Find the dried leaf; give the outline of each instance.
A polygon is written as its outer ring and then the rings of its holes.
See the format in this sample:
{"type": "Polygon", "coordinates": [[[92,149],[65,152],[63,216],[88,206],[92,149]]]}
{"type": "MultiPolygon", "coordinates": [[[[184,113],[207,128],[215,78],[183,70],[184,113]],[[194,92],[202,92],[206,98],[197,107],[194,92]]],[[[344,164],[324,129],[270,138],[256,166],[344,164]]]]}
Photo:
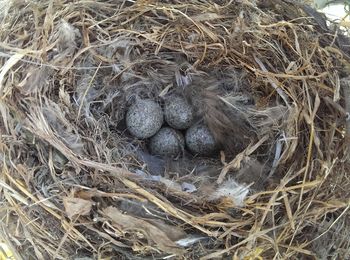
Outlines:
{"type": "Polygon", "coordinates": [[[77,215],[88,215],[90,212],[92,206],[92,202],[90,201],[78,198],[65,197],[64,199],[63,197],[63,203],[67,214],[70,219],[77,215]]]}
{"type": "Polygon", "coordinates": [[[4,102],[0,100],[0,112],[1,118],[3,122],[3,126],[4,126],[7,133],[9,133],[9,124],[8,122],[10,117],[9,114],[9,110],[7,106],[4,102]]]}
{"type": "Polygon", "coordinates": [[[224,18],[224,16],[220,15],[219,15],[216,13],[206,13],[208,12],[200,14],[190,17],[195,21],[200,22],[207,22],[211,20],[214,20],[224,18]]]}
{"type": "Polygon", "coordinates": [[[170,240],[171,239],[172,241],[176,241],[181,239],[185,237],[186,235],[186,233],[179,227],[175,227],[171,225],[166,224],[165,222],[160,219],[148,219],[147,222],[148,222],[156,227],[166,233],[170,240]]]}
{"type": "Polygon", "coordinates": [[[165,252],[180,255],[182,255],[184,251],[177,246],[169,237],[166,233],[157,227],[142,219],[137,218],[129,215],[124,214],[115,207],[108,207],[103,210],[103,213],[119,226],[120,228],[130,230],[135,229],[144,231],[144,232],[148,237],[151,240],[158,246],[158,248],[165,252]]]}
{"type": "MultiPolygon", "coordinates": [[[[5,77],[8,71],[19,61],[25,56],[25,52],[23,53],[17,53],[12,56],[11,57],[11,58],[7,60],[5,64],[4,64],[0,70],[0,93],[1,95],[5,94],[3,92],[4,88],[3,83],[5,81],[5,77]]],[[[5,90],[4,92],[6,92],[5,90]]]]}

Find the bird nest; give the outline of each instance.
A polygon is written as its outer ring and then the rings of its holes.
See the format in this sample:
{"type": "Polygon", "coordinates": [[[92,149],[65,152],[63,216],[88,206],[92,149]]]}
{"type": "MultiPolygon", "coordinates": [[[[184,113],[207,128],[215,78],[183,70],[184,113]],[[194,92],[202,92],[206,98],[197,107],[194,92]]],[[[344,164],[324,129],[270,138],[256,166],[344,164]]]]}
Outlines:
{"type": "Polygon", "coordinates": [[[329,256],[349,259],[350,218],[349,213],[349,106],[349,41],[342,31],[310,7],[293,1],[171,1],[116,1],[2,1],[0,38],[1,62],[0,82],[1,176],[0,183],[1,211],[0,236],[16,259],[176,259],[297,259],[329,256]],[[136,99],[151,99],[163,106],[164,98],[174,93],[183,95],[193,107],[198,121],[208,126],[221,150],[212,156],[198,156],[185,151],[176,158],[160,157],[148,152],[148,140],[133,138],[125,124],[126,111],[136,99]]]}

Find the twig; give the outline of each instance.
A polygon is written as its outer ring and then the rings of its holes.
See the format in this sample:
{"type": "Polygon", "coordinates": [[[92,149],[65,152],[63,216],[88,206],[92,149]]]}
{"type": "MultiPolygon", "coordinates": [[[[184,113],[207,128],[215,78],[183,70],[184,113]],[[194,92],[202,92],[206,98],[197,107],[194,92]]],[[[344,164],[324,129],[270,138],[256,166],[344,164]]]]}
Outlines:
{"type": "Polygon", "coordinates": [[[345,105],[346,119],[346,141],[348,144],[349,147],[350,145],[350,77],[348,77],[341,80],[341,85],[343,89],[344,95],[345,105]]]}
{"type": "Polygon", "coordinates": [[[80,99],[80,103],[78,113],[76,120],[78,121],[80,116],[81,110],[84,104],[84,99],[85,101],[86,96],[90,89],[97,74],[100,68],[101,64],[101,62],[95,71],[94,75],[92,76],[86,89],[83,95],[80,99]]]}
{"type": "MultiPolygon", "coordinates": [[[[268,80],[272,86],[280,96],[283,100],[287,106],[289,108],[290,108],[289,101],[288,102],[288,97],[283,90],[279,87],[277,85],[269,76],[268,79],[268,80]]],[[[257,63],[264,72],[268,72],[268,71],[265,66],[260,59],[258,59],[254,54],[254,58],[257,63]]]]}
{"type": "Polygon", "coordinates": [[[264,143],[268,139],[268,135],[264,135],[255,145],[252,145],[248,146],[245,150],[237,155],[231,162],[224,166],[217,180],[217,184],[221,184],[223,181],[226,175],[230,169],[234,169],[236,170],[240,168],[241,163],[246,157],[250,155],[264,143]]]}

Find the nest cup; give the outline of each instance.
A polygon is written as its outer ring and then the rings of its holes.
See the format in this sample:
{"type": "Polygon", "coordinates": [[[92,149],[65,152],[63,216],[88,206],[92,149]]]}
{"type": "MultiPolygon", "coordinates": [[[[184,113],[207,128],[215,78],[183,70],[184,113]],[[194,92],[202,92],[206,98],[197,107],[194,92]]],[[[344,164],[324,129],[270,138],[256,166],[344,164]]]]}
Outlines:
{"type": "Polygon", "coordinates": [[[336,28],[310,7],[299,1],[282,0],[268,1],[186,1],[163,1],[39,1],[0,1],[0,27],[1,56],[0,91],[0,158],[1,238],[16,259],[146,259],[150,258],[203,259],[301,259],[312,258],[349,259],[350,233],[348,192],[350,188],[349,142],[350,130],[346,115],[350,113],[349,88],[350,41],[343,28],[336,28]],[[186,133],[185,149],[191,149],[195,155],[213,147],[212,136],[223,148],[219,156],[182,156],[177,160],[148,153],[146,145],[167,130],[171,143],[159,145],[157,153],[178,154],[184,143],[178,132],[186,133]],[[180,105],[163,105],[188,112],[184,100],[193,105],[194,119],[189,115],[179,124],[173,121],[173,114],[166,112],[164,118],[161,106],[155,101],[167,97],[170,92],[185,98],[180,105]],[[201,132],[207,134],[208,147],[192,136],[201,132]],[[127,107],[127,101],[135,96],[144,97],[127,107]],[[207,128],[200,128],[195,122],[203,122],[207,128]],[[245,102],[245,97],[253,98],[254,103],[245,102]],[[130,132],[122,131],[124,121],[130,132]],[[232,154],[230,147],[238,147],[232,154]]]}

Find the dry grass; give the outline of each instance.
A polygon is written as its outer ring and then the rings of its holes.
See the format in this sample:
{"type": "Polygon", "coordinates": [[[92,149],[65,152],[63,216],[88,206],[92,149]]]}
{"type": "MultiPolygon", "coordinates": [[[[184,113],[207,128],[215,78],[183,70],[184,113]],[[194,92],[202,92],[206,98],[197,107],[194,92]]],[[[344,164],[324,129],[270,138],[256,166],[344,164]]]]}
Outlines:
{"type": "Polygon", "coordinates": [[[291,1],[181,1],[117,1],[0,1],[0,56],[2,67],[0,73],[0,157],[1,239],[8,244],[17,259],[72,259],[87,256],[97,259],[107,259],[113,256],[117,259],[209,259],[227,257],[231,259],[300,259],[330,256],[345,259],[350,255],[348,237],[350,233],[349,190],[349,119],[349,40],[338,31],[328,29],[322,17],[313,14],[309,8],[291,1]],[[224,148],[217,158],[191,158],[178,162],[165,162],[144,152],[145,142],[132,139],[122,126],[125,110],[135,97],[151,97],[161,102],[161,97],[173,91],[182,91],[193,104],[198,114],[209,126],[224,148]],[[194,185],[197,190],[191,193],[182,190],[182,183],[194,185]],[[162,171],[164,166],[167,174],[156,178],[152,177],[162,171]],[[236,182],[247,185],[239,189],[236,182]]]}

